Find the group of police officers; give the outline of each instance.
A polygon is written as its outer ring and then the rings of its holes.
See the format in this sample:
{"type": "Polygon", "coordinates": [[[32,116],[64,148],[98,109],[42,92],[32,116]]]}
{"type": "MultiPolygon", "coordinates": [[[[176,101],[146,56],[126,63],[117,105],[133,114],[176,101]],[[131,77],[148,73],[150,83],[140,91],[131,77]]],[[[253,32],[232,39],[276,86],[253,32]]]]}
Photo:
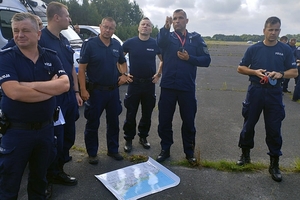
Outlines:
{"type": "MultiPolygon", "coordinates": [[[[20,184],[25,167],[29,162],[28,199],[45,199],[50,197],[52,189],[51,184],[76,185],[78,180],[64,172],[63,165],[73,158],[68,154],[75,140],[75,121],[79,118],[78,107],[85,101],[84,117],[87,119],[84,134],[84,138],[90,164],[98,164],[98,131],[101,113],[106,110],[107,142],[107,155],[117,160],[124,159],[119,152],[119,116],[122,110],[119,92],[119,86],[128,82],[128,89],[124,102],[127,112],[123,128],[125,136],[125,152],[132,151],[132,141],[136,134],[136,113],[141,103],[142,115],[138,127],[139,143],[148,150],[151,146],[147,139],[151,124],[151,115],[156,102],[155,85],[162,76],[160,84],[161,92],[158,104],[159,112],[158,134],[161,139],[161,151],[156,160],[162,162],[170,157],[170,150],[173,143],[172,120],[178,102],[182,123],[181,130],[184,152],[189,163],[193,165],[198,163],[194,155],[196,134],[195,121],[197,106],[195,91],[195,83],[197,67],[209,67],[211,60],[207,46],[199,34],[195,32],[188,32],[186,28],[188,21],[185,11],[181,9],[175,10],[172,17],[166,17],[165,24],[160,30],[156,41],[150,37],[153,25],[148,18],[143,18],[138,27],[138,36],[128,39],[123,46],[111,38],[116,28],[116,22],[110,17],[104,18],[100,25],[101,34],[86,41],[81,50],[78,78],[73,64],[73,51],[69,43],[60,31],[67,28],[71,20],[66,6],[57,2],[51,2],[47,8],[48,25],[40,31],[36,17],[28,13],[17,13],[12,19],[13,40],[16,45],[2,51],[0,58],[0,82],[3,92],[2,111],[6,118],[1,118],[0,129],[3,134],[0,151],[0,199],[17,199],[20,184]],[[130,73],[128,72],[124,53],[129,53],[130,73]],[[160,58],[160,65],[156,71],[156,55],[160,58]],[[60,124],[52,123],[58,119],[64,121],[60,124]],[[169,32],[172,24],[175,31],[169,32]]],[[[237,164],[242,165],[250,163],[250,149],[254,147],[254,128],[263,110],[266,126],[267,142],[270,152],[270,166],[269,171],[275,181],[282,181],[278,163],[281,152],[281,122],[285,115],[283,108],[280,83],[283,78],[291,78],[297,75],[296,65],[290,50],[277,42],[281,23],[277,17],[272,17],[266,20],[264,31],[265,40],[248,48],[238,68],[238,72],[249,76],[251,82],[243,108],[244,125],[240,136],[239,145],[242,149],[242,155],[237,164]]]]}

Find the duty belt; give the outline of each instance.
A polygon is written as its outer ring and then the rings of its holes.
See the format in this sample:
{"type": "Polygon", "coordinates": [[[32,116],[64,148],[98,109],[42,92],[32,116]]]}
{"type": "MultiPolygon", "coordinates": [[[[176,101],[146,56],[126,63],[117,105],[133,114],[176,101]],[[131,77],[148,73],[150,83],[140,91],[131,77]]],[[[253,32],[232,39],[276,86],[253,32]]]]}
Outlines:
{"type": "Polygon", "coordinates": [[[109,91],[113,90],[119,86],[115,85],[107,86],[96,85],[98,84],[93,84],[93,89],[96,89],[102,91],[109,91]]]}
{"type": "Polygon", "coordinates": [[[133,77],[133,82],[141,83],[148,82],[152,81],[152,78],[143,78],[133,77]]]}
{"type": "Polygon", "coordinates": [[[279,83],[275,84],[277,85],[273,85],[266,83],[268,84],[262,84],[257,82],[251,81],[251,85],[253,85],[265,88],[276,88],[281,87],[281,84],[279,83]]]}
{"type": "Polygon", "coordinates": [[[118,81],[116,84],[112,85],[108,85],[104,86],[96,83],[94,83],[87,81],[86,84],[86,89],[90,92],[91,92],[96,89],[96,90],[105,91],[111,91],[119,87],[118,85],[118,81]]]}
{"type": "Polygon", "coordinates": [[[10,124],[9,128],[15,129],[30,130],[39,130],[52,123],[53,123],[53,120],[46,120],[48,121],[40,122],[34,122],[24,123],[14,122],[10,122],[10,124]]]}

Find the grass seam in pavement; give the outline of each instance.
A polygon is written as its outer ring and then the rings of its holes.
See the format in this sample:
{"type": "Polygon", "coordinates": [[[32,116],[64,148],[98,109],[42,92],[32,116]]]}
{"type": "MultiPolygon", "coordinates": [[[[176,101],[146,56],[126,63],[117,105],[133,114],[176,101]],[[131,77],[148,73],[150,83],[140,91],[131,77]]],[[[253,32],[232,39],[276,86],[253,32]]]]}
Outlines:
{"type": "MultiPolygon", "coordinates": [[[[236,165],[235,161],[221,160],[218,161],[200,160],[198,155],[197,161],[198,159],[198,161],[194,166],[190,165],[186,159],[184,159],[176,161],[172,161],[171,164],[173,166],[180,166],[190,168],[198,169],[205,168],[209,168],[214,169],[219,171],[230,172],[257,172],[268,169],[269,165],[267,164],[262,163],[258,162],[253,162],[249,164],[242,166],[240,166],[236,165]]],[[[125,159],[131,162],[135,163],[139,163],[144,162],[148,160],[148,156],[146,155],[135,154],[133,155],[129,155],[125,153],[121,153],[125,159]]],[[[288,167],[281,167],[280,165],[280,169],[282,172],[291,173],[299,173],[300,171],[300,158],[296,158],[294,162],[294,166],[288,167]]],[[[83,153],[86,154],[86,150],[82,147],[78,147],[74,145],[72,149],[83,153]]],[[[104,154],[106,153],[104,152],[99,152],[104,154]]]]}

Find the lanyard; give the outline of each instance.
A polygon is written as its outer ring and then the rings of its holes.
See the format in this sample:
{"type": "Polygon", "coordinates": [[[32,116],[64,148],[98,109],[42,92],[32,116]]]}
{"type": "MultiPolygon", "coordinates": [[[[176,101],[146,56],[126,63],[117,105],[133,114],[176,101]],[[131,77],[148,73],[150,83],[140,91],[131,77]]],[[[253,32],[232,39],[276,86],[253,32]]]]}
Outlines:
{"type": "Polygon", "coordinates": [[[183,35],[184,37],[183,41],[180,36],[174,31],[174,32],[177,36],[180,41],[181,45],[182,43],[182,47],[183,47],[186,41],[186,30],[183,35]]]}

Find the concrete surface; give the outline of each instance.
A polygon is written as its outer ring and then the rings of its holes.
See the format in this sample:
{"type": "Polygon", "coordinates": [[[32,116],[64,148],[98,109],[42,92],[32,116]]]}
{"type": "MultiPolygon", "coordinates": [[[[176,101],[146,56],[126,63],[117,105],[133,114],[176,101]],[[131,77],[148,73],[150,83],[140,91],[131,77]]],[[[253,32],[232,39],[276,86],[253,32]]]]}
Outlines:
{"type": "MultiPolygon", "coordinates": [[[[198,109],[196,119],[197,137],[196,150],[200,155],[202,160],[217,161],[221,160],[236,161],[239,157],[241,152],[237,145],[239,136],[243,121],[241,113],[242,103],[245,97],[248,84],[248,76],[241,75],[236,72],[236,68],[248,45],[211,45],[209,49],[212,57],[212,62],[210,68],[198,68],[196,96],[198,100],[198,109]]],[[[196,169],[171,165],[172,161],[183,160],[184,156],[180,132],[181,120],[177,109],[173,120],[174,138],[174,143],[171,149],[171,157],[162,164],[180,177],[181,183],[177,186],[143,198],[144,199],[170,199],[174,200],[185,199],[243,199],[248,200],[261,199],[265,200],[284,199],[299,199],[300,173],[283,173],[283,181],[279,183],[273,181],[267,170],[252,173],[244,172],[239,173],[218,171],[206,168],[196,169]]],[[[99,130],[99,139],[100,143],[99,154],[100,161],[98,165],[89,165],[87,159],[87,155],[78,149],[85,149],[83,134],[85,123],[83,116],[83,108],[80,108],[81,116],[77,123],[76,150],[70,152],[74,159],[65,165],[65,171],[78,179],[78,186],[68,186],[54,185],[52,199],[59,200],[78,200],[115,199],[112,193],[100,182],[93,176],[128,166],[133,164],[126,159],[122,161],[116,161],[106,155],[105,122],[105,112],[101,118],[101,124],[99,130]]],[[[282,128],[283,142],[282,155],[280,165],[286,167],[293,167],[295,159],[300,156],[299,111],[300,104],[295,102],[291,101],[291,94],[284,94],[283,98],[286,106],[286,116],[282,128]]],[[[157,122],[158,110],[156,106],[153,113],[151,130],[148,140],[151,144],[151,149],[145,151],[139,143],[137,137],[133,142],[133,151],[128,155],[146,155],[155,159],[160,152],[159,138],[157,134],[157,122]]],[[[265,142],[265,135],[263,119],[261,119],[256,126],[255,146],[251,153],[252,162],[270,163],[265,142]]],[[[122,127],[126,109],[120,116],[120,146],[119,150],[124,156],[124,143],[122,127]]],[[[19,199],[27,199],[26,188],[27,171],[26,170],[20,191],[19,199]]],[[[123,101],[127,86],[125,85],[120,87],[121,100],[123,101]]],[[[293,91],[294,81],[290,80],[289,89],[293,91]]],[[[160,93],[159,85],[157,85],[157,101],[160,93]]]]}

